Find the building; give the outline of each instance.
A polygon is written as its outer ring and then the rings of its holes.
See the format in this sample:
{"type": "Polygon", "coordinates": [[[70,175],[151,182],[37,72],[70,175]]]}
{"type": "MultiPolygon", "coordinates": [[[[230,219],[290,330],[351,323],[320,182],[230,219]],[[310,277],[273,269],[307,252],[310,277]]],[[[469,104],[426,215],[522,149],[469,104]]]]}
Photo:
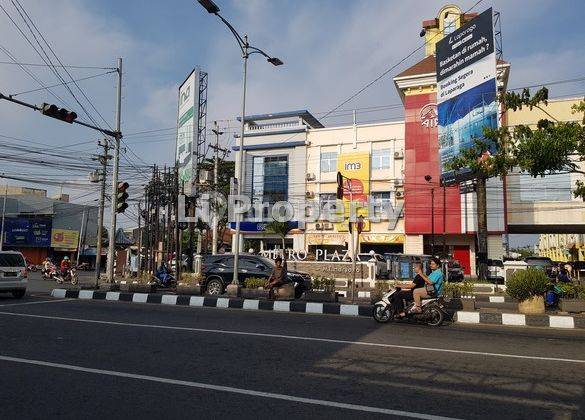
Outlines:
{"type": "MultiPolygon", "coordinates": [[[[22,189],[18,195],[7,194],[4,216],[4,225],[2,241],[3,249],[21,251],[30,263],[40,264],[48,255],[58,260],[64,256],[75,257],[79,244],[83,255],[96,245],[97,221],[98,207],[69,203],[48,198],[37,190],[29,193],[28,189],[22,189]]],[[[14,191],[11,186],[8,191],[14,191]]]]}
{"type": "Polygon", "coordinates": [[[539,242],[537,246],[538,256],[547,257],[554,261],[564,262],[575,261],[585,261],[585,234],[541,234],[539,237],[539,242]]]}

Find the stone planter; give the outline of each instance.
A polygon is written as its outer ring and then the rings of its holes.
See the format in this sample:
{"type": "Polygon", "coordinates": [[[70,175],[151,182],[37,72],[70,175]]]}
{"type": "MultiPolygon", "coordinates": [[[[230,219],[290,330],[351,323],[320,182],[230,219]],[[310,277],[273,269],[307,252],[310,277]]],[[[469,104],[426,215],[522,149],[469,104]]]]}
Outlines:
{"type": "MultiPolygon", "coordinates": [[[[154,284],[134,283],[130,283],[128,284],[127,284],[129,293],[130,292],[137,293],[152,293],[156,292],[156,285],[154,284]]],[[[121,286],[121,290],[123,290],[122,288],[121,286]]]]}
{"type": "Polygon", "coordinates": [[[338,297],[336,292],[318,291],[312,290],[310,291],[306,291],[303,296],[303,300],[311,302],[322,302],[333,303],[338,301],[338,297]]]}
{"type": "Polygon", "coordinates": [[[201,286],[198,284],[179,283],[176,288],[176,293],[182,295],[201,295],[201,286]]]}
{"type": "Polygon", "coordinates": [[[475,298],[469,297],[461,297],[460,299],[462,306],[462,310],[465,311],[475,311],[475,298]]]}
{"type": "Polygon", "coordinates": [[[464,298],[458,297],[452,297],[445,299],[445,307],[451,310],[458,311],[475,311],[475,298],[463,297],[464,298]]]}
{"type": "Polygon", "coordinates": [[[240,296],[245,299],[267,299],[269,295],[269,291],[262,288],[242,288],[241,290],[241,294],[240,296]]]}
{"type": "Polygon", "coordinates": [[[585,312],[585,300],[579,299],[566,299],[564,298],[559,300],[559,308],[564,312],[569,312],[574,313],[585,312]]]}
{"type": "Polygon", "coordinates": [[[520,313],[527,314],[545,314],[544,296],[534,296],[518,303],[518,309],[520,313]]]}

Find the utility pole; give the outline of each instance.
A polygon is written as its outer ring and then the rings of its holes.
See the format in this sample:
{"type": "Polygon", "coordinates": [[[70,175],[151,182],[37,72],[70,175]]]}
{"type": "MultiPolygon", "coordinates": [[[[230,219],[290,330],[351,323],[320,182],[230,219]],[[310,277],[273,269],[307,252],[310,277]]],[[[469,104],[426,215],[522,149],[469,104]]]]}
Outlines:
{"type": "Polygon", "coordinates": [[[214,190],[213,209],[212,232],[212,255],[217,255],[218,231],[218,223],[219,215],[217,195],[219,194],[218,179],[219,154],[220,150],[224,152],[224,158],[227,153],[227,150],[219,147],[219,137],[225,133],[220,131],[218,126],[217,121],[214,121],[214,127],[212,131],[216,136],[215,146],[211,146],[215,149],[214,158],[214,190]]]}
{"type": "Polygon", "coordinates": [[[117,205],[117,192],[120,152],[121,133],[120,132],[121,122],[122,68],[122,58],[118,58],[117,74],[118,73],[117,93],[115,130],[116,130],[114,139],[115,141],[114,160],[112,180],[111,211],[108,254],[107,265],[107,282],[114,283],[114,269],[115,247],[116,227],[117,205]]]}
{"type": "Polygon", "coordinates": [[[97,158],[100,162],[102,166],[102,169],[99,180],[101,185],[100,190],[100,194],[98,214],[98,224],[96,250],[95,285],[98,289],[101,270],[101,260],[103,229],[103,225],[105,201],[105,193],[107,174],[107,162],[112,157],[108,154],[109,148],[109,144],[107,138],[102,141],[98,141],[98,145],[103,146],[103,155],[98,156],[97,158]]]}
{"type": "Polygon", "coordinates": [[[7,195],[8,184],[6,184],[5,187],[3,203],[2,217],[1,221],[0,236],[0,251],[4,250],[3,249],[4,236],[5,218],[6,209],[7,195]]]}
{"type": "Polygon", "coordinates": [[[82,247],[85,241],[84,239],[85,235],[86,211],[87,212],[86,208],[84,207],[83,209],[81,225],[80,229],[80,233],[78,241],[76,265],[79,265],[81,252],[82,247]]]}
{"type": "Polygon", "coordinates": [[[178,169],[178,161],[176,161],[175,166],[173,172],[173,199],[175,220],[174,229],[175,238],[176,266],[176,278],[177,282],[181,281],[182,263],[183,262],[181,244],[182,246],[182,231],[179,226],[178,202],[179,192],[178,169]]]}
{"type": "Polygon", "coordinates": [[[137,277],[140,278],[141,276],[141,265],[142,243],[142,229],[141,222],[142,216],[141,201],[139,201],[137,205],[138,211],[138,238],[139,236],[138,242],[137,265],[137,277]]]}
{"type": "Polygon", "coordinates": [[[487,224],[487,203],[486,182],[486,178],[480,175],[477,179],[477,219],[478,217],[477,226],[477,249],[478,271],[478,276],[480,281],[485,281],[487,277],[488,233],[487,224]]]}

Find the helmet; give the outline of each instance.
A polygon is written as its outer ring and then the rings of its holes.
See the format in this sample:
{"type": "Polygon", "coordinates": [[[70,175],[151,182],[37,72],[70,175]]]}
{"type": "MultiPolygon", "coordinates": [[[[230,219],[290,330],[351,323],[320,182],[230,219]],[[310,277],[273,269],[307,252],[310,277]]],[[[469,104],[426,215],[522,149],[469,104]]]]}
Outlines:
{"type": "Polygon", "coordinates": [[[63,259],[66,261],[70,260],[69,259],[68,255],[67,257],[66,255],[63,259]]]}

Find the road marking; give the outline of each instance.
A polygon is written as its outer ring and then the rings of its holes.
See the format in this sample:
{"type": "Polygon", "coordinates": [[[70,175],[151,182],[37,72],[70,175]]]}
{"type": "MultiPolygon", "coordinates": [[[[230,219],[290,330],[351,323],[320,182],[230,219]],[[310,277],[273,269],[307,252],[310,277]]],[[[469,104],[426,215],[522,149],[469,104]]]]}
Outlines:
{"type": "Polygon", "coordinates": [[[54,300],[56,299],[52,299],[50,300],[38,301],[9,304],[4,304],[0,305],[0,307],[1,307],[21,306],[26,305],[40,304],[47,303],[53,303],[71,301],[71,299],[62,299],[54,300]]]}
{"type": "Polygon", "coordinates": [[[585,364],[585,360],[581,359],[570,359],[550,357],[485,352],[465,350],[434,348],[404,345],[391,344],[323,338],[252,332],[185,327],[149,324],[144,324],[96,320],[53,316],[19,313],[0,311],[0,315],[37,318],[93,324],[159,329],[166,330],[197,332],[247,336],[293,340],[320,342],[348,345],[355,345],[373,347],[387,348],[444,353],[473,355],[502,358],[524,359],[529,360],[548,361],[585,364]]]}
{"type": "Polygon", "coordinates": [[[432,415],[427,414],[360,405],[317,399],[300,397],[291,395],[266,392],[234,387],[217,385],[159,377],[108,370],[89,368],[80,366],[63,364],[31,359],[27,359],[5,356],[0,356],[0,360],[10,362],[26,364],[94,374],[140,380],[175,385],[214,391],[226,392],[257,397],[281,400],[292,402],[308,404],[345,409],[349,410],[374,413],[411,418],[430,420],[456,420],[455,418],[432,415]]]}

